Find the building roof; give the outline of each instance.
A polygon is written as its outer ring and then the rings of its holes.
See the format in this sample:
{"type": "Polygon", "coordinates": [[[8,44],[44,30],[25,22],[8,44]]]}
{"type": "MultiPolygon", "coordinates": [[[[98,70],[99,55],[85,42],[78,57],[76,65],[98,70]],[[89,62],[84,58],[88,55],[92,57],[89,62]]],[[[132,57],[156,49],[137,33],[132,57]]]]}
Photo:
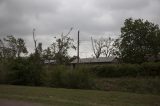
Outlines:
{"type": "MultiPolygon", "coordinates": [[[[109,63],[114,62],[115,58],[116,57],[102,57],[98,58],[83,58],[79,59],[79,63],[109,63]]],[[[76,59],[71,62],[73,64],[77,63],[77,59],[76,59]]]]}
{"type": "Polygon", "coordinates": [[[56,62],[56,60],[44,60],[44,64],[55,64],[56,62]]]}

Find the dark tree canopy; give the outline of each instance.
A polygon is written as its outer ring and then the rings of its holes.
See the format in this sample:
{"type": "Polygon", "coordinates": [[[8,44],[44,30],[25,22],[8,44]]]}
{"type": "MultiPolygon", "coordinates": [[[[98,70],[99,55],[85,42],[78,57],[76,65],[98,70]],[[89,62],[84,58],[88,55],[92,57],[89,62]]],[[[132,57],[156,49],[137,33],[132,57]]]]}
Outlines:
{"type": "Polygon", "coordinates": [[[119,49],[120,51],[121,57],[124,62],[133,63],[141,63],[146,61],[146,55],[151,55],[157,57],[157,56],[160,51],[160,31],[159,26],[152,23],[148,21],[145,21],[141,19],[134,20],[131,18],[125,20],[124,25],[121,29],[121,33],[120,38],[121,40],[119,49]]]}

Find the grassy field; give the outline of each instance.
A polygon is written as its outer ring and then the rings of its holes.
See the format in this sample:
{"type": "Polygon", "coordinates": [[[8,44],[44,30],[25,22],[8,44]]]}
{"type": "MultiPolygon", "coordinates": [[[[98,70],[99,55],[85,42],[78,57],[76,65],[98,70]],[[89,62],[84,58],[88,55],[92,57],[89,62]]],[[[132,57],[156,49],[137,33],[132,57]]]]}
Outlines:
{"type": "Polygon", "coordinates": [[[131,93],[117,92],[108,92],[104,91],[86,90],[70,89],[52,88],[38,87],[18,86],[4,85],[0,85],[0,98],[3,99],[20,100],[24,101],[28,101],[37,103],[41,103],[45,105],[64,106],[160,106],[160,96],[156,95],[138,94],[131,93]]]}
{"type": "Polygon", "coordinates": [[[158,77],[145,77],[147,78],[138,77],[140,78],[136,77],[138,78],[98,78],[96,81],[96,85],[97,89],[109,91],[114,91],[127,92],[143,94],[147,94],[160,95],[160,78],[158,77]]]}

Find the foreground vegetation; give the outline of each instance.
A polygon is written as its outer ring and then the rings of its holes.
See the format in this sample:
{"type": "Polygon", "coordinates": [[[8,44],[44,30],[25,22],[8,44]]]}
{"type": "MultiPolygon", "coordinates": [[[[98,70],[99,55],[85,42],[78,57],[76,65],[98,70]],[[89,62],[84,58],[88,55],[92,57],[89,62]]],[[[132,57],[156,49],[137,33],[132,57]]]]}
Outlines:
{"type": "Polygon", "coordinates": [[[149,94],[160,95],[160,78],[156,77],[158,78],[146,77],[148,78],[100,78],[96,80],[96,87],[97,87],[96,89],[108,91],[114,91],[129,92],[141,94],[149,94]]]}
{"type": "MultiPolygon", "coordinates": [[[[131,18],[125,20],[124,25],[121,29],[121,33],[118,39],[112,40],[111,38],[99,40],[92,40],[92,45],[95,57],[98,58],[105,55],[106,57],[113,56],[118,57],[117,60],[120,64],[97,65],[91,66],[90,65],[77,67],[74,69],[69,66],[70,62],[75,59],[80,58],[76,56],[70,57],[69,54],[70,49],[76,50],[73,39],[69,35],[73,29],[72,27],[66,35],[62,33],[60,37],[55,37],[51,45],[46,49],[42,50],[42,43],[38,42],[35,35],[35,29],[33,29],[34,53],[30,54],[26,56],[28,52],[25,42],[22,38],[16,38],[12,35],[7,36],[2,39],[0,37],[0,84],[20,85],[33,86],[39,86],[59,88],[82,89],[98,90],[117,91],[140,93],[151,94],[160,94],[160,64],[159,60],[160,46],[160,31],[159,26],[151,22],[140,19],[134,20],[131,18]],[[53,66],[45,65],[45,61],[49,61],[51,60],[55,62],[53,66]],[[149,63],[150,60],[153,63],[149,63]]],[[[115,92],[102,92],[92,91],[70,90],[62,89],[40,88],[25,87],[7,86],[0,86],[0,97],[13,98],[51,103],[59,105],[99,105],[110,105],[121,106],[128,105],[138,106],[142,104],[142,106],[152,105],[159,105],[159,96],[144,95],[134,94],[115,92]]]]}
{"type": "Polygon", "coordinates": [[[73,28],[71,28],[67,34],[63,34],[59,37],[55,37],[51,45],[47,49],[43,50],[42,47],[42,43],[38,42],[35,35],[35,29],[33,29],[34,53],[25,56],[28,52],[25,44],[25,40],[21,38],[16,38],[12,35],[0,39],[0,83],[3,84],[19,85],[38,86],[56,87],[78,89],[91,89],[125,91],[130,92],[160,94],[160,84],[158,83],[160,79],[160,64],[159,60],[160,44],[160,31],[159,26],[155,24],[141,19],[135,20],[131,18],[125,20],[124,25],[121,29],[121,34],[119,38],[113,42],[111,38],[105,40],[93,42],[92,41],[92,45],[96,45],[93,47],[96,58],[99,58],[104,52],[106,57],[111,56],[117,56],[117,61],[122,64],[117,64],[86,66],[79,66],[74,69],[69,66],[70,62],[75,59],[80,58],[76,56],[70,57],[68,53],[70,49],[76,49],[74,44],[74,40],[69,36],[73,28]],[[57,65],[49,66],[45,66],[45,62],[50,62],[51,59],[57,65]],[[114,81],[116,77],[120,80],[114,81]],[[152,61],[154,63],[148,63],[148,61],[152,61]],[[149,60],[151,56],[153,59],[149,60]],[[114,78],[110,79],[107,78],[114,78]]]}
{"type": "Polygon", "coordinates": [[[44,66],[40,63],[36,62],[37,60],[33,57],[27,59],[23,58],[19,58],[9,62],[6,64],[0,64],[0,83],[3,84],[21,85],[36,86],[44,86],[58,88],[84,89],[100,90],[111,91],[117,91],[130,92],[139,93],[152,94],[156,94],[160,95],[160,63],[154,63],[132,64],[122,64],[96,65],[92,66],[92,65],[88,66],[82,65],[79,66],[74,69],[70,67],[72,66],[58,65],[54,65],[52,66],[48,65],[44,66]]]}
{"type": "Polygon", "coordinates": [[[65,89],[57,88],[51,88],[37,87],[17,86],[4,85],[0,85],[0,98],[6,99],[19,100],[34,102],[36,102],[48,105],[63,106],[156,106],[160,105],[160,96],[151,95],[141,94],[126,93],[118,92],[106,92],[102,91],[86,90],[65,89]]]}

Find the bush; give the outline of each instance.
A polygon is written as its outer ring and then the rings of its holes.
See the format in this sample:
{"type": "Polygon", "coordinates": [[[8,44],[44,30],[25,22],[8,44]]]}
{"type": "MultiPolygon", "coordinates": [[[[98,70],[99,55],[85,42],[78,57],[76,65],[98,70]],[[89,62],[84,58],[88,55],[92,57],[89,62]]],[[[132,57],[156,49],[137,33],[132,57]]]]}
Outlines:
{"type": "Polygon", "coordinates": [[[145,76],[160,76],[160,62],[156,62],[158,63],[144,63],[141,65],[143,69],[143,72],[141,74],[145,76]]]}
{"type": "Polygon", "coordinates": [[[141,66],[137,64],[121,64],[123,65],[118,65],[117,70],[118,70],[117,75],[118,73],[117,77],[135,77],[140,76],[141,66]]]}
{"type": "Polygon", "coordinates": [[[67,71],[62,67],[64,66],[60,67],[62,66],[58,66],[57,68],[56,66],[56,70],[49,70],[51,71],[50,74],[50,78],[49,85],[53,87],[62,87],[63,83],[62,80],[62,76],[63,72],[67,71]]]}
{"type": "Polygon", "coordinates": [[[97,76],[102,77],[115,77],[117,73],[117,69],[115,65],[104,65],[106,66],[102,65],[104,66],[96,66],[91,68],[92,71],[93,69],[93,71],[97,76]]]}
{"type": "Polygon", "coordinates": [[[2,84],[6,83],[6,78],[7,80],[6,74],[7,76],[7,71],[5,67],[5,64],[1,63],[0,64],[0,83],[2,84]]]}
{"type": "Polygon", "coordinates": [[[91,75],[88,74],[90,73],[88,73],[83,70],[73,70],[69,71],[65,71],[67,72],[63,74],[63,79],[62,79],[64,86],[64,87],[73,88],[84,88],[82,89],[92,88],[93,86],[93,78],[92,80],[91,75]]]}
{"type": "Polygon", "coordinates": [[[63,67],[59,67],[59,68],[56,69],[58,70],[53,70],[53,72],[51,74],[51,78],[50,82],[51,86],[56,87],[74,88],[80,88],[85,89],[92,88],[94,86],[94,82],[92,76],[86,71],[81,69],[75,70],[64,70],[64,68],[63,67]]]}
{"type": "Polygon", "coordinates": [[[145,77],[150,76],[154,77],[156,76],[160,76],[160,63],[145,63],[141,64],[113,64],[94,66],[91,67],[90,70],[91,71],[97,75],[99,77],[140,77],[138,76],[145,77]]]}
{"type": "Polygon", "coordinates": [[[7,78],[8,78],[7,82],[10,84],[23,85],[36,85],[34,86],[42,85],[42,77],[40,77],[44,74],[43,73],[42,69],[41,64],[40,64],[32,59],[28,58],[30,59],[20,58],[16,58],[18,59],[15,59],[9,62],[8,65],[9,69],[8,70],[8,74],[7,78]]]}

